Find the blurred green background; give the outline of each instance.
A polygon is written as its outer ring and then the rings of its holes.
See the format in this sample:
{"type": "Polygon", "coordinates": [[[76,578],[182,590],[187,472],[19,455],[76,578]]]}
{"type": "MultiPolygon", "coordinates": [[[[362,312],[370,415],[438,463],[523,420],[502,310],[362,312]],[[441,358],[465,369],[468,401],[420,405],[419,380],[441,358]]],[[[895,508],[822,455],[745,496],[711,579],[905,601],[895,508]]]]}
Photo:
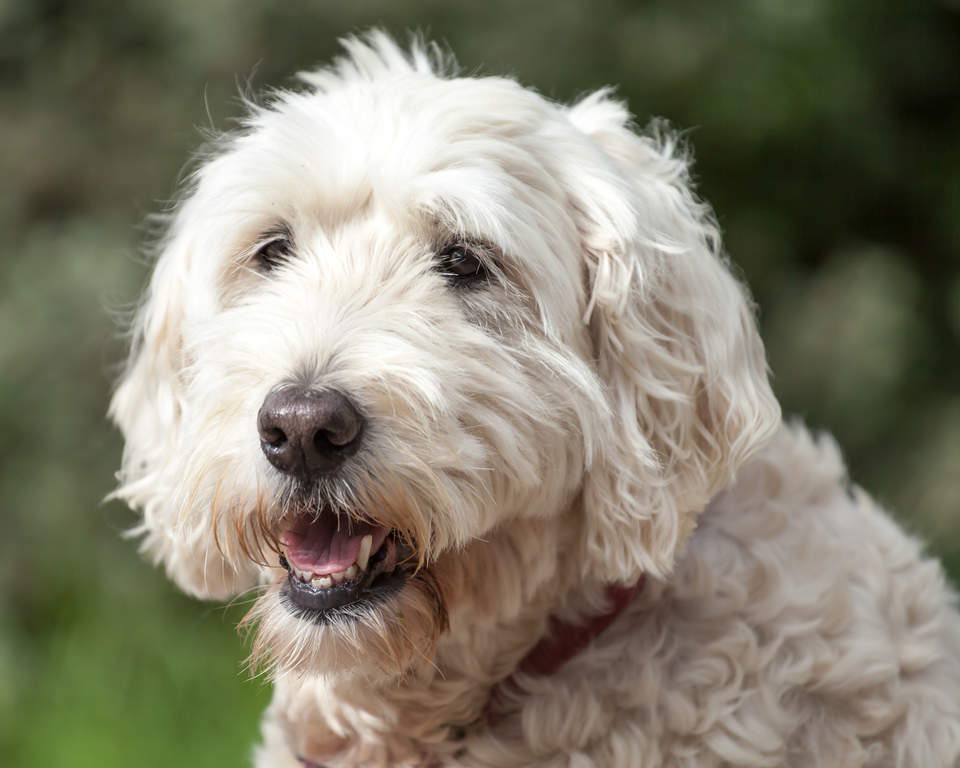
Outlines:
{"type": "Polygon", "coordinates": [[[101,505],[119,461],[120,439],[103,418],[115,364],[123,357],[115,320],[129,312],[148,271],[138,253],[144,218],[172,196],[179,170],[208,127],[224,128],[239,112],[238,85],[290,84],[292,72],[330,59],[337,36],[377,23],[398,34],[415,26],[450,44],[467,70],[512,74],[563,101],[613,82],[642,122],[658,114],[691,131],[700,188],[718,212],[729,250],[759,299],[764,334],[784,409],[837,434],[855,475],[960,573],[960,2],[861,0],[731,0],[722,3],[541,0],[358,0],[354,2],[194,2],[186,0],[0,0],[0,496],[4,525],[0,540],[0,766],[218,766],[246,764],[268,688],[242,671],[243,645],[232,629],[244,606],[212,607],[184,599],[120,537],[132,515],[118,504],[101,505]]]}

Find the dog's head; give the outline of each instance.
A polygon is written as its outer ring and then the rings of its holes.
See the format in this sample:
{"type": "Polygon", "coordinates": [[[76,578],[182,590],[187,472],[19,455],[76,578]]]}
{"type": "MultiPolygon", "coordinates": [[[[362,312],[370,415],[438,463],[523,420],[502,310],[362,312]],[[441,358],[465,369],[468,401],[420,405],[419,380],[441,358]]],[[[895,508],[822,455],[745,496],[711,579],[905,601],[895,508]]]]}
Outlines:
{"type": "MultiPolygon", "coordinates": [[[[403,667],[429,652],[466,590],[445,583],[459,563],[498,563],[498,533],[536,520],[569,533],[526,543],[528,561],[543,560],[547,579],[563,542],[565,571],[584,581],[630,581],[643,572],[665,575],[698,513],[779,420],[749,302],[723,259],[710,211],[690,192],[687,161],[668,132],[637,135],[624,108],[602,91],[566,109],[504,78],[455,78],[432,47],[403,52],[382,34],[347,42],[348,55],[331,68],[305,75],[306,90],[277,93],[204,161],[170,224],[137,325],[130,361],[110,409],[127,440],[118,494],[141,512],[143,544],[185,591],[217,599],[265,584],[253,613],[260,622],[258,646],[281,668],[403,667]]],[[[458,578],[479,577],[465,565],[458,578]]]]}

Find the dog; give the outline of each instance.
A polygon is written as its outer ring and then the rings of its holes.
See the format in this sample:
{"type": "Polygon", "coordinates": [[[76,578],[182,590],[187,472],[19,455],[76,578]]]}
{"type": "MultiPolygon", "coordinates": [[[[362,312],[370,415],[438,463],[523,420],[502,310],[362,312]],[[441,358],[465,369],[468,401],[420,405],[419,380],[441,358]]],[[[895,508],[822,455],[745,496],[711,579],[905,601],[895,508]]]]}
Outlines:
{"type": "Polygon", "coordinates": [[[459,77],[449,55],[424,42],[405,48],[376,31],[343,41],[346,52],[329,67],[301,75],[302,89],[276,91],[203,158],[169,222],[110,411],[126,440],[117,495],[137,511],[143,550],[189,595],[219,601],[254,589],[257,598],[244,622],[254,634],[250,664],[273,678],[274,694],[253,759],[258,767],[439,766],[752,766],[960,766],[960,614],[941,567],[848,477],[834,441],[782,420],[747,291],[731,273],[711,210],[693,192],[685,147],[663,123],[638,133],[626,108],[606,89],[564,107],[504,77],[459,77]]]}

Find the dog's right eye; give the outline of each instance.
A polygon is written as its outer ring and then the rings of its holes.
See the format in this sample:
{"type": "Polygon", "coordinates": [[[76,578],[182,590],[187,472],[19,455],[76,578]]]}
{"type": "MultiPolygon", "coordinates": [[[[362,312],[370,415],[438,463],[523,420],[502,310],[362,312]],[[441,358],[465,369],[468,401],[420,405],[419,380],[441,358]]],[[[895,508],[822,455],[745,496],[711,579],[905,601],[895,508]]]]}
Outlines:
{"type": "Polygon", "coordinates": [[[477,247],[462,243],[456,243],[446,247],[439,253],[436,268],[455,287],[468,287],[487,280],[489,275],[482,258],[477,251],[477,247]]]}
{"type": "Polygon", "coordinates": [[[287,237],[275,237],[264,244],[256,251],[254,259],[257,265],[262,271],[269,272],[281,265],[289,259],[291,250],[291,243],[287,237]]]}

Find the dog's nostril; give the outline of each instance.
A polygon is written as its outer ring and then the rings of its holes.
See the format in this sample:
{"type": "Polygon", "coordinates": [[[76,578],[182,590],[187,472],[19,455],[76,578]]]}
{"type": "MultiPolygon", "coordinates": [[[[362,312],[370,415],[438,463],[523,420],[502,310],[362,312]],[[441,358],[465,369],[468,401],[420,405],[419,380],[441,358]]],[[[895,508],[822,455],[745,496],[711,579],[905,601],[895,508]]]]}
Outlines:
{"type": "Polygon", "coordinates": [[[327,450],[331,448],[342,448],[350,444],[357,437],[357,430],[339,430],[325,429],[317,431],[314,437],[314,444],[317,450],[327,450]]]}
{"type": "Polygon", "coordinates": [[[319,452],[327,451],[339,447],[335,440],[330,437],[326,431],[319,431],[315,433],[313,441],[314,448],[319,452]]]}
{"type": "Polygon", "coordinates": [[[287,442],[287,436],[281,429],[275,428],[266,428],[261,431],[261,439],[270,445],[276,447],[280,446],[287,442]]]}

